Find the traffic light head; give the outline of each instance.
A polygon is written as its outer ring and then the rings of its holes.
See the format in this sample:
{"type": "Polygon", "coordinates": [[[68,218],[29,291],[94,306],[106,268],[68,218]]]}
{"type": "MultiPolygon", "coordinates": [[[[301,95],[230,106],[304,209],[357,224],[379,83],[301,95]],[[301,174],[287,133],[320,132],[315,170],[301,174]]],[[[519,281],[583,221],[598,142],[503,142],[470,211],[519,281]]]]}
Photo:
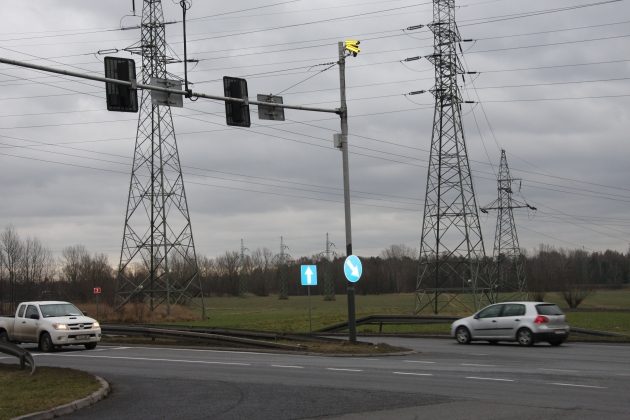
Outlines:
{"type": "Polygon", "coordinates": [[[359,46],[360,42],[359,40],[350,39],[345,41],[345,49],[351,53],[355,58],[360,51],[360,50],[359,46]]]}
{"type": "MultiPolygon", "coordinates": [[[[106,99],[108,111],[129,112],[138,112],[138,107],[137,90],[131,87],[121,85],[114,83],[106,82],[106,99]]],[[[113,79],[135,82],[136,78],[135,60],[116,57],[105,57],[104,61],[105,67],[105,77],[113,79]]]]}
{"type": "MultiPolygon", "coordinates": [[[[226,117],[227,125],[245,127],[250,127],[250,112],[248,103],[225,101],[226,117]]],[[[224,93],[225,97],[237,98],[247,100],[248,96],[247,83],[245,79],[226,76],[223,78],[224,86],[224,93]]]]}

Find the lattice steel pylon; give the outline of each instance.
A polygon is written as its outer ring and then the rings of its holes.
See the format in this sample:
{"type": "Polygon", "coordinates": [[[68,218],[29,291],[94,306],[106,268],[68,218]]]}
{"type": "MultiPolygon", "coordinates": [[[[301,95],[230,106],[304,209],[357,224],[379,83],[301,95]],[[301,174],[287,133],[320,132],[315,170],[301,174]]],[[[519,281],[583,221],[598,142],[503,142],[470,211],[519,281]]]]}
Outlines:
{"type": "Polygon", "coordinates": [[[283,235],[280,238],[280,253],[275,257],[277,264],[277,273],[279,284],[279,300],[285,300],[289,298],[288,271],[288,263],[291,257],[286,251],[290,248],[284,244],[283,235]]]}
{"type": "MultiPolygon", "coordinates": [[[[203,317],[205,310],[196,254],[172,116],[170,107],[154,104],[150,92],[142,90],[135,147],[116,288],[116,308],[120,309],[128,302],[148,302],[151,311],[164,303],[169,314],[172,304],[186,304],[193,298],[200,298],[203,317]]],[[[167,79],[166,65],[173,61],[166,53],[165,28],[161,0],[143,0],[140,43],[127,50],[142,56],[141,80],[143,84],[149,84],[153,78],[167,79]]]]}
{"type": "Polygon", "coordinates": [[[526,208],[536,211],[536,208],[526,203],[514,199],[512,185],[515,179],[511,177],[507,161],[505,150],[502,149],[498,180],[498,196],[496,200],[480,209],[484,214],[491,210],[497,210],[497,217],[495,239],[493,253],[493,265],[490,271],[491,289],[493,293],[493,301],[499,301],[499,292],[506,300],[527,299],[527,286],[524,268],[524,259],[520,249],[513,213],[513,209],[526,208]]]}
{"type": "Polygon", "coordinates": [[[326,240],[325,251],[319,254],[325,257],[321,264],[323,269],[322,273],[324,296],[324,301],[335,301],[335,287],[333,275],[333,265],[332,260],[335,255],[336,254],[332,248],[336,245],[329,240],[329,235],[330,234],[326,233],[326,240]]]}
{"type": "Polygon", "coordinates": [[[478,307],[487,291],[487,280],[484,274],[485,252],[462,123],[461,112],[462,99],[457,81],[458,75],[464,73],[457,51],[461,39],[455,19],[455,0],[433,0],[433,22],[427,26],[434,34],[434,52],[426,58],[435,66],[435,85],[431,92],[435,98],[435,106],[420,248],[418,276],[416,286],[416,313],[430,306],[436,314],[454,301],[468,308],[465,300],[458,297],[470,294],[474,308],[478,307]]]}

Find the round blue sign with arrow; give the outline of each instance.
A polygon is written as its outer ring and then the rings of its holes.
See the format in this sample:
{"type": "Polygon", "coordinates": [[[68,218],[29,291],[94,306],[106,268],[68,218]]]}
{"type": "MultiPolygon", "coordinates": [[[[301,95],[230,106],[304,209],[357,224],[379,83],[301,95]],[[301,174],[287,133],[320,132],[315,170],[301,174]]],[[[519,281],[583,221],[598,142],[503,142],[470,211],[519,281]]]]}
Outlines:
{"type": "Polygon", "coordinates": [[[362,274],[362,264],[359,258],[355,255],[351,255],[346,258],[344,265],[344,274],[348,281],[353,283],[358,282],[362,274]]]}

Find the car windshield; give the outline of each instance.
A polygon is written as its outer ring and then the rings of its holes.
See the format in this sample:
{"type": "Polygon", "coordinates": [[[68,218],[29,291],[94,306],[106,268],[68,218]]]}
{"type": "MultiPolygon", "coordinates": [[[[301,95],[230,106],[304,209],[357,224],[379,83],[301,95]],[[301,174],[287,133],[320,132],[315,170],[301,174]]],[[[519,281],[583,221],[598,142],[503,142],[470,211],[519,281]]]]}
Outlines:
{"type": "Polygon", "coordinates": [[[562,311],[557,305],[553,304],[543,304],[539,305],[536,305],[536,307],[538,314],[543,315],[548,315],[552,316],[557,315],[563,315],[562,311]]]}
{"type": "Polygon", "coordinates": [[[61,303],[59,304],[54,304],[40,305],[40,309],[42,313],[43,317],[75,316],[82,315],[81,311],[73,305],[69,303],[61,303]]]}

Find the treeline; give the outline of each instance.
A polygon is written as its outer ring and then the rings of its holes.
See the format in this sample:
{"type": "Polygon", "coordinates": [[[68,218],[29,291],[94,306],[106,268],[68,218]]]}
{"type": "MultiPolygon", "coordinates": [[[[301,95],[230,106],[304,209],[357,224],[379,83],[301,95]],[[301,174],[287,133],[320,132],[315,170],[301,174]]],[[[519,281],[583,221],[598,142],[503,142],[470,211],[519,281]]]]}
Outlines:
{"type": "MultiPolygon", "coordinates": [[[[116,270],[105,254],[91,253],[81,244],[64,248],[59,258],[54,258],[51,251],[36,238],[21,238],[13,227],[9,227],[0,233],[0,314],[12,311],[12,303],[27,300],[56,299],[84,302],[93,300],[93,287],[100,287],[102,291],[101,300],[113,304],[115,291],[116,270]]],[[[318,264],[318,285],[309,291],[314,295],[326,295],[329,299],[336,294],[345,294],[347,283],[343,271],[344,258],[334,257],[331,262],[319,255],[301,258],[287,262],[267,248],[260,248],[242,257],[238,251],[228,251],[215,258],[200,257],[198,261],[200,278],[205,296],[236,296],[250,294],[261,296],[276,295],[287,297],[307,294],[306,288],[300,285],[300,264],[318,264]]],[[[563,292],[569,305],[575,306],[594,289],[602,287],[613,288],[630,284],[630,255],[611,250],[590,253],[582,250],[568,250],[543,245],[530,255],[523,255],[528,288],[533,297],[543,299],[545,293],[552,291],[563,292]]],[[[417,251],[404,245],[391,245],[378,256],[362,258],[363,272],[361,279],[355,286],[357,294],[414,293],[418,272],[417,251]]],[[[486,263],[493,265],[489,258],[486,263]]]]}

